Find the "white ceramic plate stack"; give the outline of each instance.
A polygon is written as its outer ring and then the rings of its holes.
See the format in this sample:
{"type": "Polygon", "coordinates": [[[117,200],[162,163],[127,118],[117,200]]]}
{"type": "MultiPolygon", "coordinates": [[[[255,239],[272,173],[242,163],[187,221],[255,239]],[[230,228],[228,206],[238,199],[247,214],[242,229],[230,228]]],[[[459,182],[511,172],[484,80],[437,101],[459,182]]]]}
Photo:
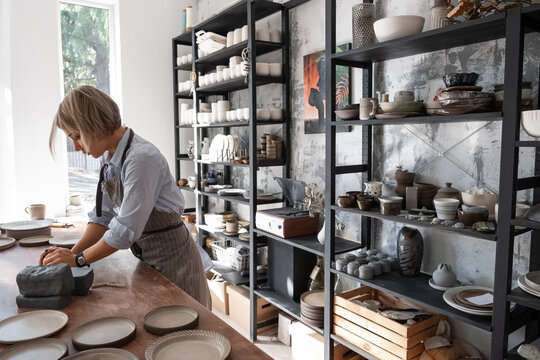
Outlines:
{"type": "Polygon", "coordinates": [[[186,330],[184,331],[174,332],[159,338],[148,347],[145,352],[145,360],[175,360],[179,358],[179,354],[189,354],[189,359],[206,360],[222,360],[226,359],[230,352],[231,348],[230,341],[221,334],[215,332],[203,330],[186,330]]]}
{"type": "Polygon", "coordinates": [[[230,162],[234,160],[234,155],[238,152],[239,146],[239,138],[235,135],[225,135],[219,134],[214,137],[211,144],[209,151],[209,155],[210,161],[219,162],[230,162]]]}
{"type": "Polygon", "coordinates": [[[22,238],[41,235],[51,235],[51,227],[52,221],[48,220],[28,220],[26,221],[21,221],[9,223],[1,225],[2,229],[6,230],[7,236],[18,240],[22,238]]]}
{"type": "Polygon", "coordinates": [[[459,286],[461,287],[456,287],[446,290],[443,296],[444,301],[449,305],[459,310],[469,314],[481,316],[492,316],[493,312],[493,289],[487,287],[475,286],[459,286]],[[475,301],[474,298],[478,298],[480,296],[481,296],[488,300],[481,302],[475,301]],[[491,303],[488,299],[491,294],[491,303]]]}
{"type": "Polygon", "coordinates": [[[536,271],[525,274],[519,277],[517,282],[519,287],[526,292],[536,297],[540,297],[540,271],[536,271]]]}
{"type": "Polygon", "coordinates": [[[196,41],[200,50],[204,51],[204,53],[209,54],[222,49],[226,47],[227,38],[221,35],[211,32],[206,32],[202,30],[196,33],[197,39],[196,41]]]}
{"type": "Polygon", "coordinates": [[[301,318],[304,323],[311,326],[321,328],[324,326],[324,290],[312,290],[314,291],[309,291],[302,294],[300,299],[301,307],[301,318]]]}

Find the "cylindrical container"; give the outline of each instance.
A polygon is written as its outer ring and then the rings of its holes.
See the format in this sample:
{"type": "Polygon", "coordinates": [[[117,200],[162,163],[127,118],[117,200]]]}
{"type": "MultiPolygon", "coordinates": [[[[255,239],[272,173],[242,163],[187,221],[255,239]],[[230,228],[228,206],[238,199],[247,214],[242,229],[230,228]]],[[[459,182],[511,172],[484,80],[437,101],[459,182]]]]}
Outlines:
{"type": "Polygon", "coordinates": [[[192,27],[194,22],[193,15],[193,10],[192,6],[187,6],[186,11],[186,31],[192,30],[191,29],[192,27]]]}
{"type": "Polygon", "coordinates": [[[391,261],[387,259],[381,259],[380,262],[382,265],[382,271],[383,273],[387,273],[391,272],[391,261]]]}
{"type": "Polygon", "coordinates": [[[339,271],[344,271],[344,267],[346,271],[346,269],[348,262],[346,259],[337,259],[336,262],[336,270],[339,271]]]}
{"type": "Polygon", "coordinates": [[[373,267],[368,264],[364,265],[361,265],[359,269],[359,274],[358,276],[362,279],[372,279],[374,275],[374,271],[373,267]]]}
{"type": "Polygon", "coordinates": [[[374,20],[374,3],[361,3],[353,6],[352,11],[353,44],[353,48],[357,48],[373,44],[375,41],[375,36],[373,24],[374,20]]]}
{"type": "Polygon", "coordinates": [[[453,5],[448,8],[446,6],[446,0],[434,0],[433,5],[430,11],[430,24],[428,30],[432,30],[444,27],[452,24],[452,20],[446,16],[453,10],[453,5]]]}
{"type": "Polygon", "coordinates": [[[242,42],[242,28],[238,28],[234,30],[234,44],[238,44],[238,43],[242,42]]]}
{"type": "Polygon", "coordinates": [[[397,243],[397,255],[400,267],[400,272],[405,276],[417,276],[419,275],[423,257],[423,238],[421,234],[418,230],[406,227],[403,227],[398,234],[397,243]]]}
{"type": "Polygon", "coordinates": [[[229,31],[227,34],[226,46],[229,47],[233,45],[234,45],[234,31],[229,31]]]}
{"type": "Polygon", "coordinates": [[[182,10],[181,19],[181,33],[185,33],[186,31],[186,9],[184,9],[182,10]]]}
{"type": "Polygon", "coordinates": [[[244,25],[242,28],[241,42],[242,41],[247,41],[248,39],[248,29],[249,31],[248,25],[244,25]]]}

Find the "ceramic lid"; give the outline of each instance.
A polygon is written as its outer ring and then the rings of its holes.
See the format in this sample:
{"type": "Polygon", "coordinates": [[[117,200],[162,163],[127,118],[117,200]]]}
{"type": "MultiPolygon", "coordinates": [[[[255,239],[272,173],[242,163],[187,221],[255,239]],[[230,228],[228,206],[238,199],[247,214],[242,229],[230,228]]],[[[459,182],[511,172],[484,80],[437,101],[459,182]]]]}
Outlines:
{"type": "Polygon", "coordinates": [[[456,189],[451,187],[452,183],[448,182],[444,184],[446,185],[446,186],[438,190],[438,193],[441,193],[449,195],[456,195],[456,196],[460,195],[460,191],[456,189]]]}

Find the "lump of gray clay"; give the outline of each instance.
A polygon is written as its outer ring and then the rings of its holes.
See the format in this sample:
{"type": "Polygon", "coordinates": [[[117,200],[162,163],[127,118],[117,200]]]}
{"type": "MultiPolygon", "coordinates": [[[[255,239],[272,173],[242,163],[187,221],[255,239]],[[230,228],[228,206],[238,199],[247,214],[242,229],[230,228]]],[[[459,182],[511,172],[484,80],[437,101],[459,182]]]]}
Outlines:
{"type": "Polygon", "coordinates": [[[62,309],[69,305],[71,301],[71,295],[54,296],[34,297],[27,297],[19,294],[16,298],[17,307],[22,308],[29,308],[50,309],[57,310],[62,309]]]}
{"type": "Polygon", "coordinates": [[[74,288],[71,294],[77,296],[83,296],[87,295],[89,290],[93,283],[94,276],[93,269],[86,267],[81,268],[77,267],[72,267],[71,269],[73,276],[75,284],[74,288]]]}
{"type": "Polygon", "coordinates": [[[60,264],[56,265],[46,265],[28,266],[18,273],[16,279],[20,292],[23,296],[30,297],[47,297],[54,296],[71,295],[74,288],[74,279],[71,271],[69,265],[65,264],[60,264]]]}

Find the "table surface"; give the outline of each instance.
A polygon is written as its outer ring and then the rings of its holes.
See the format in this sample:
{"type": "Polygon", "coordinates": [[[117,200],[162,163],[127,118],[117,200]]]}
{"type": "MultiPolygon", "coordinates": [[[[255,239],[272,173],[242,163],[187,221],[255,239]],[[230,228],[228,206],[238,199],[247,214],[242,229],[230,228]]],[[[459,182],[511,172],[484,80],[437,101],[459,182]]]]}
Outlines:
{"type": "MultiPolygon", "coordinates": [[[[143,317],[150,311],[158,307],[170,305],[184,305],[196,309],[199,314],[199,324],[197,329],[214,331],[222,334],[230,341],[232,349],[228,359],[271,359],[269,356],[235,330],[220,319],[155,270],[136,258],[127,250],[122,250],[91,265],[94,270],[94,284],[109,282],[126,285],[123,287],[113,287],[107,286],[91,289],[87,296],[74,296],[70,305],[61,310],[69,316],[68,325],[53,337],[63,339],[68,345],[70,355],[77,351],[72,347],[71,334],[76,328],[89,321],[103,317],[114,316],[126,317],[135,321],[137,328],[135,339],[121,348],[131,352],[143,360],[146,348],[159,337],[147,332],[143,326],[143,317]]],[[[22,247],[18,245],[9,249],[0,251],[0,321],[21,312],[31,311],[36,309],[18,309],[14,298],[19,294],[16,278],[17,273],[27,265],[37,265],[40,253],[47,247],[22,247]]],[[[0,344],[0,349],[7,347],[0,344]]]]}

